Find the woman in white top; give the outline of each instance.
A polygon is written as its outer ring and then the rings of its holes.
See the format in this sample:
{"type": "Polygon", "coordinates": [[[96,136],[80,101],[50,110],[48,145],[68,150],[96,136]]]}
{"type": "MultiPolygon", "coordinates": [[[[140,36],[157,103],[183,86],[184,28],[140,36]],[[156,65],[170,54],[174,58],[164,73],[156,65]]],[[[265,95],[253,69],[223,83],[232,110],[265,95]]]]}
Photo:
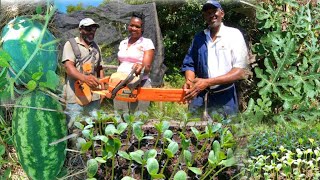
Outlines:
{"type": "MultiPolygon", "coordinates": [[[[140,86],[147,87],[151,87],[151,83],[148,76],[150,71],[154,55],[154,51],[155,47],[151,39],[145,38],[142,36],[144,29],[144,14],[134,12],[131,17],[130,23],[128,27],[128,32],[129,30],[130,35],[129,37],[120,42],[118,55],[118,59],[120,64],[116,72],[121,72],[129,74],[133,68],[136,68],[136,75],[140,75],[142,69],[144,68],[143,80],[140,86]]],[[[114,110],[131,111],[131,112],[138,111],[146,111],[150,103],[149,101],[141,101],[133,103],[129,103],[121,101],[114,100],[114,110]]]]}

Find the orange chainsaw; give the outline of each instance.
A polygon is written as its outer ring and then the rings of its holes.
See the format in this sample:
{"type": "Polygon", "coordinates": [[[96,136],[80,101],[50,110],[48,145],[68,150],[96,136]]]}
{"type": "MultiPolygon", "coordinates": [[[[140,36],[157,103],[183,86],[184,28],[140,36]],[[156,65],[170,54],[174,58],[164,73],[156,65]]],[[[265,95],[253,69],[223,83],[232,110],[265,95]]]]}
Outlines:
{"type": "MultiPolygon", "coordinates": [[[[105,89],[101,89],[97,88],[93,89],[80,87],[75,86],[75,94],[79,100],[83,99],[87,99],[86,96],[91,96],[91,93],[94,93],[106,96],[106,98],[129,102],[144,101],[154,101],[177,102],[182,102],[186,92],[182,89],[175,89],[153,88],[140,87],[141,82],[143,79],[143,75],[135,76],[135,68],[128,75],[124,73],[117,72],[112,74],[111,76],[107,76],[99,80],[102,83],[104,83],[105,89]]],[[[85,101],[83,105],[87,104],[85,101]]],[[[143,74],[143,72],[140,73],[143,74]]]]}

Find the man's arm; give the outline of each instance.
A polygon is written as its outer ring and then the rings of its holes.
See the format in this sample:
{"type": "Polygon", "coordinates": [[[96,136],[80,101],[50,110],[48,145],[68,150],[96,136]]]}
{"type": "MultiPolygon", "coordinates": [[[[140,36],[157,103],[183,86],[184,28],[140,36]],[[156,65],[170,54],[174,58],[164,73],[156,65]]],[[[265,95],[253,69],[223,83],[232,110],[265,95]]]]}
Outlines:
{"type": "Polygon", "coordinates": [[[68,60],[64,62],[64,66],[68,75],[69,76],[74,79],[84,81],[89,87],[94,88],[101,84],[100,83],[96,77],[90,74],[91,75],[86,75],[79,72],[75,67],[73,62],[69,60],[68,60]]]}
{"type": "Polygon", "coordinates": [[[187,101],[191,100],[197,96],[200,92],[207,88],[211,86],[217,85],[226,84],[232,83],[238,80],[244,79],[246,75],[245,70],[246,69],[240,68],[232,68],[227,74],[212,78],[205,79],[201,78],[195,78],[192,83],[191,85],[191,89],[189,91],[188,90],[184,99],[187,101]]]}
{"type": "Polygon", "coordinates": [[[186,81],[184,85],[183,84],[183,89],[190,89],[192,87],[194,79],[195,79],[195,73],[193,71],[189,70],[185,71],[185,81],[186,81]]]}
{"type": "MultiPolygon", "coordinates": [[[[208,83],[208,87],[211,86],[225,84],[235,83],[234,82],[245,78],[245,69],[241,68],[232,68],[227,74],[223,75],[213,78],[211,78],[207,79],[208,83]]],[[[195,83],[199,80],[195,79],[195,83]]]]}

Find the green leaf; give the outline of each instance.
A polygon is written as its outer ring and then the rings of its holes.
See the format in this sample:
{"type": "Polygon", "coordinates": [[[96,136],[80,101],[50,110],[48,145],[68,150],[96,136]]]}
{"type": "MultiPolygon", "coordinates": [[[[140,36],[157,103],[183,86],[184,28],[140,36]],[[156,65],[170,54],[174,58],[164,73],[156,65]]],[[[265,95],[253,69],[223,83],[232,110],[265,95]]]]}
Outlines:
{"type": "Polygon", "coordinates": [[[225,151],[221,151],[219,152],[219,156],[217,156],[217,158],[219,162],[223,159],[226,159],[227,157],[224,152],[225,151]]]}
{"type": "Polygon", "coordinates": [[[170,125],[171,124],[167,121],[162,121],[162,125],[161,129],[162,127],[162,132],[163,132],[169,129],[170,125]]]}
{"type": "Polygon", "coordinates": [[[191,166],[192,164],[191,165],[192,159],[192,153],[188,150],[184,150],[183,153],[183,158],[185,162],[187,165],[187,166],[191,166]]]}
{"type": "Polygon", "coordinates": [[[236,143],[232,133],[228,130],[226,132],[225,130],[221,138],[221,144],[222,144],[221,146],[225,148],[229,148],[235,146],[235,142],[236,143]]]}
{"type": "Polygon", "coordinates": [[[221,123],[218,123],[213,126],[211,131],[213,132],[211,133],[214,133],[221,129],[222,125],[221,123]]]}
{"type": "Polygon", "coordinates": [[[42,7],[41,6],[37,6],[36,9],[36,13],[40,15],[42,12],[42,7]]]}
{"type": "Polygon", "coordinates": [[[9,85],[11,84],[6,84],[4,88],[5,89],[0,89],[0,98],[2,102],[5,102],[11,99],[11,89],[13,92],[12,86],[9,85]]]}
{"type": "Polygon", "coordinates": [[[153,179],[163,179],[166,177],[162,174],[150,174],[153,179]]]}
{"type": "Polygon", "coordinates": [[[86,129],[85,129],[83,130],[82,131],[82,135],[87,138],[90,139],[90,138],[92,134],[90,130],[86,129]]]}
{"type": "Polygon", "coordinates": [[[210,165],[216,167],[214,166],[218,165],[218,163],[220,160],[220,155],[221,157],[220,152],[221,150],[219,142],[215,140],[213,143],[213,151],[212,149],[209,153],[208,160],[210,165]]]}
{"type": "Polygon", "coordinates": [[[174,177],[174,180],[187,180],[187,174],[182,170],[181,170],[177,172],[174,177]]]}
{"type": "Polygon", "coordinates": [[[142,150],[136,150],[138,151],[131,152],[129,153],[131,158],[133,158],[131,159],[137,162],[137,163],[142,164],[143,163],[142,156],[144,153],[142,150]]]}
{"type": "Polygon", "coordinates": [[[155,174],[157,174],[159,170],[159,165],[158,161],[154,158],[149,158],[147,161],[147,170],[150,175],[155,174]]]}
{"type": "Polygon", "coordinates": [[[87,161],[87,174],[89,178],[93,178],[97,172],[98,170],[98,162],[94,159],[89,159],[91,160],[87,161]]]}
{"type": "Polygon", "coordinates": [[[220,144],[216,139],[213,143],[212,148],[215,154],[218,155],[221,150],[220,144]]]}
{"type": "Polygon", "coordinates": [[[86,140],[83,138],[80,137],[78,138],[77,139],[76,147],[79,149],[81,149],[82,145],[86,143],[86,140]]]}
{"type": "Polygon", "coordinates": [[[193,133],[197,139],[198,140],[200,133],[196,128],[192,127],[191,128],[191,129],[193,133]]]}
{"type": "Polygon", "coordinates": [[[188,167],[189,170],[198,175],[201,175],[202,173],[202,172],[201,168],[193,167],[188,167]]]}
{"type": "Polygon", "coordinates": [[[128,125],[127,123],[121,123],[119,124],[118,124],[117,128],[117,132],[118,134],[122,134],[126,129],[128,125]]]}
{"type": "Polygon", "coordinates": [[[56,90],[59,84],[59,77],[54,71],[50,70],[46,73],[46,82],[40,82],[39,84],[40,86],[48,88],[52,90],[56,90]]]}
{"type": "Polygon", "coordinates": [[[27,88],[32,91],[33,90],[37,87],[37,83],[33,80],[30,80],[27,84],[27,88]]]}
{"type": "Polygon", "coordinates": [[[141,139],[151,140],[155,138],[152,136],[146,136],[141,139]]]}
{"type": "Polygon", "coordinates": [[[125,122],[129,124],[132,124],[134,122],[135,118],[135,116],[127,113],[124,113],[123,116],[125,122]]]}
{"type": "Polygon", "coordinates": [[[0,50],[0,67],[8,67],[10,66],[8,62],[12,60],[11,56],[5,51],[1,49],[0,50]]]}
{"type": "Polygon", "coordinates": [[[114,135],[117,131],[117,130],[113,124],[109,124],[105,129],[105,134],[106,136],[110,135],[114,135]]]}
{"type": "Polygon", "coordinates": [[[156,124],[155,123],[155,127],[158,132],[162,133],[167,130],[169,129],[170,125],[171,124],[167,121],[161,121],[160,123],[156,124]]]}
{"type": "Polygon", "coordinates": [[[166,149],[164,149],[165,153],[167,154],[168,158],[172,158],[174,155],[170,150],[166,149]]]}
{"type": "Polygon", "coordinates": [[[43,76],[43,72],[37,72],[33,74],[32,77],[33,80],[37,81],[43,76]]]}
{"type": "Polygon", "coordinates": [[[95,160],[100,163],[106,163],[106,159],[105,161],[102,157],[96,157],[95,160]]]}
{"type": "Polygon", "coordinates": [[[101,140],[101,141],[106,143],[106,141],[107,143],[109,139],[107,139],[109,138],[103,135],[98,135],[94,137],[93,136],[92,140],[101,140]]]}
{"type": "Polygon", "coordinates": [[[164,137],[167,138],[171,139],[173,135],[173,132],[170,130],[165,130],[163,134],[164,137]]]}
{"type": "Polygon", "coordinates": [[[5,152],[5,146],[1,144],[0,145],[0,158],[5,152]]]}
{"type": "Polygon", "coordinates": [[[203,140],[204,139],[209,138],[209,134],[207,133],[202,133],[204,134],[200,134],[197,139],[199,140],[203,140]]]}
{"type": "Polygon", "coordinates": [[[169,150],[173,153],[171,154],[176,154],[179,149],[178,143],[174,142],[171,142],[168,146],[168,150],[169,150]]]}
{"type": "Polygon", "coordinates": [[[81,144],[81,152],[85,152],[89,150],[92,145],[92,141],[89,141],[83,144],[81,144]]]}
{"type": "Polygon", "coordinates": [[[186,139],[186,136],[181,132],[179,132],[179,135],[182,140],[186,139]]]}
{"type": "Polygon", "coordinates": [[[149,149],[151,150],[147,150],[144,154],[144,158],[142,159],[146,160],[150,158],[155,158],[157,155],[157,151],[154,149],[149,149]]]}
{"type": "Polygon", "coordinates": [[[142,124],[144,123],[140,122],[137,122],[133,124],[133,130],[134,134],[139,141],[141,141],[144,135],[144,133],[142,129],[142,124]]]}
{"type": "Polygon", "coordinates": [[[85,120],[85,122],[89,125],[85,126],[85,129],[87,129],[93,127],[92,125],[94,124],[94,120],[92,116],[90,117],[86,117],[85,120]],[[87,127],[88,128],[86,128],[86,127],[87,127]]]}
{"type": "Polygon", "coordinates": [[[230,158],[226,160],[222,160],[219,164],[220,165],[224,165],[226,167],[230,167],[236,164],[236,159],[233,157],[230,158]]]}
{"type": "Polygon", "coordinates": [[[111,152],[114,156],[117,153],[121,146],[121,142],[120,139],[114,137],[112,138],[108,138],[108,140],[105,146],[106,146],[105,150],[108,152],[111,152]]]}
{"type": "Polygon", "coordinates": [[[118,151],[118,155],[123,158],[129,160],[131,160],[131,158],[129,154],[123,151],[118,151]]]}
{"type": "Polygon", "coordinates": [[[188,149],[190,145],[191,140],[189,139],[185,139],[181,141],[182,150],[183,149],[188,149]]]}
{"type": "Polygon", "coordinates": [[[86,130],[90,130],[93,126],[93,124],[89,124],[85,126],[84,129],[86,130]]]}
{"type": "Polygon", "coordinates": [[[0,68],[1,71],[0,76],[0,89],[4,87],[4,86],[8,84],[7,76],[8,68],[0,68]]]}
{"type": "Polygon", "coordinates": [[[57,90],[55,89],[58,87],[60,79],[59,78],[59,77],[54,71],[50,70],[46,73],[47,83],[48,87],[53,90],[57,90]]]}
{"type": "Polygon", "coordinates": [[[128,176],[123,177],[121,180],[137,180],[133,178],[128,176]]]}
{"type": "Polygon", "coordinates": [[[83,124],[79,122],[75,122],[74,125],[76,127],[81,130],[85,129],[84,128],[84,125],[83,124]]]}
{"type": "MultiPolygon", "coordinates": [[[[1,174],[0,179],[2,178],[7,179],[12,179],[11,174],[11,168],[7,168],[4,173],[4,175],[2,175],[1,174]]],[[[0,166],[1,168],[1,164],[0,166]]]]}
{"type": "Polygon", "coordinates": [[[211,166],[216,166],[217,164],[217,160],[215,154],[213,150],[212,149],[209,153],[208,157],[208,161],[211,166]]]}
{"type": "Polygon", "coordinates": [[[257,7],[256,19],[257,18],[259,20],[264,20],[269,18],[270,16],[270,15],[269,11],[268,11],[261,7],[257,7]]]}

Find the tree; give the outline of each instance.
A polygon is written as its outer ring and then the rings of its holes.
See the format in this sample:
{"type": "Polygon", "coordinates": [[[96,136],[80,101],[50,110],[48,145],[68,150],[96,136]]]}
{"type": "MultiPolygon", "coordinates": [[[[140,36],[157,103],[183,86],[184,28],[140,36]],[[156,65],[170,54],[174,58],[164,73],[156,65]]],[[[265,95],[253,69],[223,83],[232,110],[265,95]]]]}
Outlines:
{"type": "Polygon", "coordinates": [[[67,6],[67,13],[70,13],[76,11],[84,10],[85,9],[82,3],[79,3],[75,6],[71,5],[67,6]]]}

